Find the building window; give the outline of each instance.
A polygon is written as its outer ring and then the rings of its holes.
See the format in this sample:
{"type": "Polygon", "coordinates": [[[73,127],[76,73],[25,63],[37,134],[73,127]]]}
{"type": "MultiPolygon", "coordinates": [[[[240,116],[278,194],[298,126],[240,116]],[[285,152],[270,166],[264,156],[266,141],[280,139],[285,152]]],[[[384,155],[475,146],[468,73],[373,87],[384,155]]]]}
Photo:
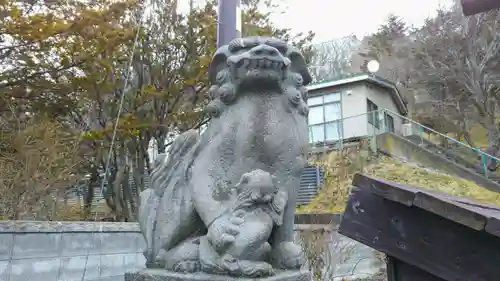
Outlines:
{"type": "Polygon", "coordinates": [[[341,93],[329,93],[321,96],[311,97],[308,99],[309,113],[308,117],[309,133],[309,137],[310,143],[314,143],[321,142],[339,140],[342,136],[342,128],[340,119],[342,118],[341,107],[341,93]]]}
{"type": "Polygon", "coordinates": [[[394,120],[392,116],[386,113],[385,114],[385,127],[387,131],[388,132],[392,132],[393,134],[395,130],[394,127],[394,120]]]}
{"type": "Polygon", "coordinates": [[[374,127],[378,129],[379,127],[379,117],[378,106],[374,103],[368,99],[367,100],[367,105],[368,119],[368,123],[373,125],[374,127]]]}

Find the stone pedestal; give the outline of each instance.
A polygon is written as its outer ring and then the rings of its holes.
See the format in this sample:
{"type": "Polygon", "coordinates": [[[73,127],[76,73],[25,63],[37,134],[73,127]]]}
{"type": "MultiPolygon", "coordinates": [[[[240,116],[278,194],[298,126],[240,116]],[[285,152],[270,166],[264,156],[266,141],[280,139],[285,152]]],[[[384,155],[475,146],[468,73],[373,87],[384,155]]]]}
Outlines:
{"type": "Polygon", "coordinates": [[[202,273],[185,274],[172,272],[160,269],[146,269],[135,273],[125,273],[125,281],[311,281],[311,276],[309,271],[282,271],[278,272],[273,276],[262,278],[239,278],[221,275],[213,275],[202,273]]]}

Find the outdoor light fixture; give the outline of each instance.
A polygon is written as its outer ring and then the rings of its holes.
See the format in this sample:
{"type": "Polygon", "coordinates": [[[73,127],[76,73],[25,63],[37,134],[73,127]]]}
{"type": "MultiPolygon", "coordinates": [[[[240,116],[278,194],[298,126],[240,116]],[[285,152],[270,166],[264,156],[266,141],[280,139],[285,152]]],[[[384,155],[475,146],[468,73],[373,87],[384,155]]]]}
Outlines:
{"type": "Polygon", "coordinates": [[[462,9],[465,16],[475,15],[476,14],[489,11],[491,10],[500,8],[500,0],[461,0],[462,9]]]}
{"type": "Polygon", "coordinates": [[[378,71],[380,66],[378,61],[376,60],[370,60],[367,64],[367,68],[369,72],[373,74],[377,72],[378,71]]]}

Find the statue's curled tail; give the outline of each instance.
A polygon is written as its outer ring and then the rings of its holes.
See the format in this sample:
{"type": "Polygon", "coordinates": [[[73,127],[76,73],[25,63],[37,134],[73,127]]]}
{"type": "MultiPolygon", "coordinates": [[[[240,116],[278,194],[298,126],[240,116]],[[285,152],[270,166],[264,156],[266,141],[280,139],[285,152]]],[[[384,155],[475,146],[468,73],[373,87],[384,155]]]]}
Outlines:
{"type": "Polygon", "coordinates": [[[199,135],[196,130],[189,130],[175,139],[166,157],[154,167],[151,177],[151,187],[140,193],[139,224],[148,246],[145,255],[148,267],[172,267],[176,266],[173,261],[169,261],[165,254],[174,248],[187,237],[194,235],[204,227],[196,214],[192,201],[192,195],[188,190],[185,176],[187,168],[193,160],[191,156],[198,143],[199,135]]]}

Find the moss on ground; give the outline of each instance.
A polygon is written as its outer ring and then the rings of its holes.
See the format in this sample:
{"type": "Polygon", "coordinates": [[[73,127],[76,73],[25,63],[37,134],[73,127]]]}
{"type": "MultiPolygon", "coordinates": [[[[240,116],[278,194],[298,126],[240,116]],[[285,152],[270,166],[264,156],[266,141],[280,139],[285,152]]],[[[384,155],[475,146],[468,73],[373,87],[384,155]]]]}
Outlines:
{"type": "Polygon", "coordinates": [[[348,197],[353,175],[357,172],[362,172],[377,177],[386,179],[392,181],[443,192],[455,195],[468,197],[482,203],[487,203],[500,205],[500,194],[486,189],[472,182],[455,176],[442,173],[392,158],[384,156],[369,156],[361,150],[344,153],[333,153],[315,163],[324,167],[325,171],[325,183],[320,191],[319,195],[306,206],[299,207],[298,211],[305,212],[339,212],[343,211],[348,197]]]}
{"type": "MultiPolygon", "coordinates": [[[[484,149],[488,147],[488,141],[487,132],[482,125],[477,124],[471,126],[470,135],[476,148],[484,149]]],[[[425,132],[422,136],[426,139],[440,146],[441,141],[441,137],[439,135],[432,133],[430,134],[425,132]]],[[[456,139],[466,144],[468,143],[463,137],[459,139],[455,133],[447,133],[446,135],[451,138],[456,139]]]]}
{"type": "Polygon", "coordinates": [[[483,148],[487,148],[488,146],[488,142],[487,131],[480,125],[473,125],[471,129],[470,135],[471,135],[473,140],[476,147],[483,148]]]}

